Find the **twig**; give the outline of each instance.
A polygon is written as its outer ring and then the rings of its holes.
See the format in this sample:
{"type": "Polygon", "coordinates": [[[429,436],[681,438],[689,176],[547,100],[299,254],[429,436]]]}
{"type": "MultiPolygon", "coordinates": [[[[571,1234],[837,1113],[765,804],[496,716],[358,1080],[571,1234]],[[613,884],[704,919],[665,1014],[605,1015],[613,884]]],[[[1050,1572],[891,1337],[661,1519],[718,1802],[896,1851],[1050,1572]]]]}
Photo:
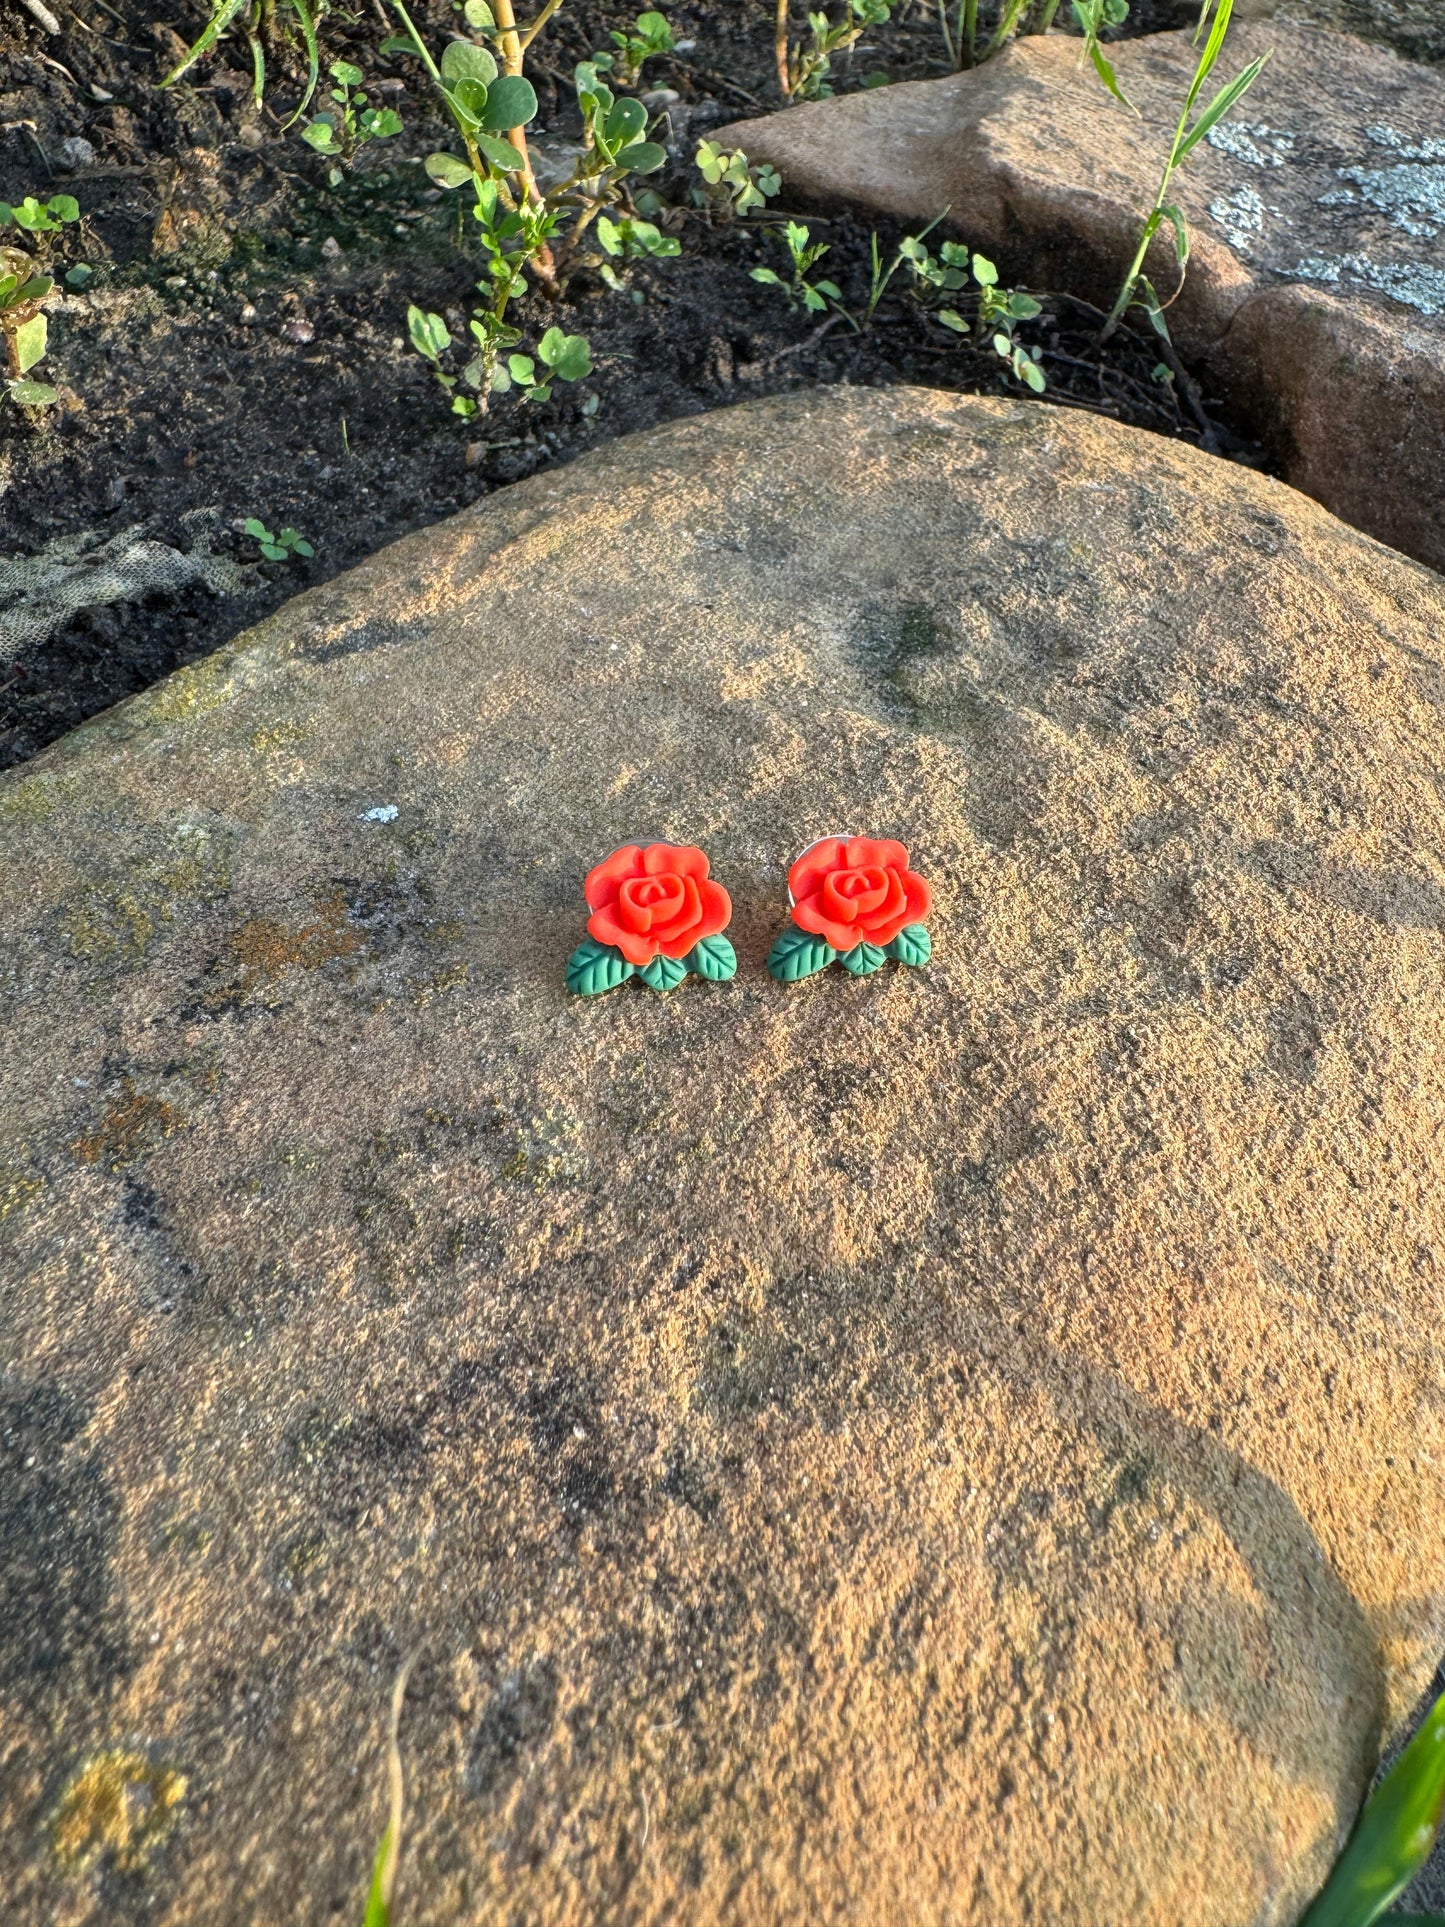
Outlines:
{"type": "Polygon", "coordinates": [[[705,66],[674,54],[671,58],[673,63],[724,88],[747,104],[760,109],[763,104],[759,98],[734,82],[727,76],[705,66]]]}
{"type": "Polygon", "coordinates": [[[750,364],[753,370],[759,374],[771,369],[778,362],[793,355],[805,352],[817,344],[837,323],[846,317],[835,311],[804,339],[778,351],[763,361],[750,364]]]}
{"type": "Polygon", "coordinates": [[[41,0],[22,0],[22,4],[43,29],[53,35],[59,36],[62,28],[56,17],[41,0]]]}
{"type": "Polygon", "coordinates": [[[1162,354],[1173,372],[1182,394],[1201,431],[1201,446],[1208,452],[1218,455],[1221,451],[1215,428],[1204,410],[1198,386],[1180,360],[1171,338],[1166,334],[1157,337],[1162,354]]]}

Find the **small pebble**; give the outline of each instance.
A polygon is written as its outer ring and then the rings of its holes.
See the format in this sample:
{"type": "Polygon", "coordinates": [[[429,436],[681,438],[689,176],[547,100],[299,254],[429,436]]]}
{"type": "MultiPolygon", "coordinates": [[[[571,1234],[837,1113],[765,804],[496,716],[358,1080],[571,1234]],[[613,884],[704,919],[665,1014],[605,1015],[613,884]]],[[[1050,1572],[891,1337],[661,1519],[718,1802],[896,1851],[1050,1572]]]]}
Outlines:
{"type": "Polygon", "coordinates": [[[245,325],[253,324],[258,318],[258,311],[252,303],[246,303],[241,309],[238,317],[240,322],[245,325]]]}
{"type": "Polygon", "coordinates": [[[308,344],[314,340],[315,332],[313,324],[302,316],[285,322],[280,332],[284,339],[299,344],[308,344]]]}
{"type": "Polygon", "coordinates": [[[93,166],[96,159],[96,150],[90,141],[80,136],[72,136],[61,142],[56,150],[55,159],[63,170],[74,172],[93,166]]]}
{"type": "Polygon", "coordinates": [[[341,246],[334,236],[327,236],[321,246],[321,254],[328,259],[334,259],[340,256],[342,252],[341,246]]]}
{"type": "Polygon", "coordinates": [[[399,813],[399,807],[393,804],[370,807],[360,813],[360,820],[383,823],[388,823],[396,819],[399,813]]]}

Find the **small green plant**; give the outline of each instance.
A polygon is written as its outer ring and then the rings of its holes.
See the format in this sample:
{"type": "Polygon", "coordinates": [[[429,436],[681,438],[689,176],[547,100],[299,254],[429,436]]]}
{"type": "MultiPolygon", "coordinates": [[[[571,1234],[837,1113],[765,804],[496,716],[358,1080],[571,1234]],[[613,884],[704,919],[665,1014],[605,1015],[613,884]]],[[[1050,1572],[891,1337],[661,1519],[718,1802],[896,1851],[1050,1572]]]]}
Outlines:
{"type": "MultiPolygon", "coordinates": [[[[993,262],[974,252],[968,266],[979,293],[975,328],[978,338],[988,337],[996,353],[1007,363],[1014,375],[1036,393],[1043,393],[1047,384],[1038,354],[1013,339],[1017,323],[1035,318],[1042,309],[1037,299],[1019,290],[1003,291],[998,288],[998,272],[993,262]]],[[[938,320],[954,331],[963,334],[970,332],[970,324],[954,309],[939,309],[938,320]]],[[[942,255],[957,264],[968,257],[968,250],[944,244],[942,255]]]]}
{"type": "MultiPolygon", "coordinates": [[[[1369,1927],[1403,1891],[1428,1857],[1445,1813],[1445,1695],[1441,1695],[1395,1763],[1366,1802],[1350,1838],[1324,1886],[1304,1916],[1300,1927],[1369,1927]]],[[[1414,1915],[1397,1917],[1401,1927],[1445,1927],[1440,1921],[1414,1915]]]]}
{"type": "MultiPolygon", "coordinates": [[[[486,272],[477,289],[485,297],[468,324],[477,349],[457,378],[441,364],[452,338],[441,317],[410,307],[407,320],[413,346],[430,362],[456,413],[468,418],[486,410],[490,395],[517,385],[530,397],[550,393],[551,378],[575,380],[580,351],[569,348],[561,363],[549,363],[538,346],[548,377],[515,381],[499,359],[520,342],[519,330],[508,320],[508,309],[531,274],[549,296],[559,296],[571,271],[589,257],[582,254],[582,239],[593,222],[622,206],[640,248],[646,223],[637,222],[627,204],[634,178],[656,171],[667,160],[664,148],[647,138],[649,116],[641,100],[617,94],[602,76],[616,64],[609,53],[577,64],[573,78],[583,125],[583,151],[567,177],[542,195],[525,152],[525,128],[537,112],[536,92],[520,72],[521,52],[555,9],[546,5],[523,36],[494,15],[488,0],[466,0],[465,17],[476,32],[493,37],[509,69],[503,73],[491,51],[474,39],[455,39],[435,62],[400,0],[391,0],[408,33],[397,42],[422,59],[460,137],[467,158],[440,151],[427,157],[427,172],[443,190],[468,190],[486,272]]],[[[582,343],[584,338],[551,329],[546,338],[582,343]]],[[[659,237],[654,254],[676,252],[659,237]]],[[[646,31],[653,42],[661,39],[655,24],[646,31]]],[[[625,231],[613,221],[614,239],[625,231]]]]}
{"type": "Polygon", "coordinates": [[[244,524],[245,533],[258,542],[263,558],[272,561],[284,561],[296,558],[312,558],[315,549],[293,528],[287,527],[274,534],[256,517],[248,517],[244,524]]]}
{"type": "Polygon", "coordinates": [[[403,121],[393,109],[373,107],[362,87],[364,77],[359,67],[340,59],[330,65],[329,72],[334,85],[329,93],[333,108],[315,116],[301,131],[301,137],[318,153],[339,162],[328,174],[332,187],[340,183],[343,168],[350,167],[358,151],[373,140],[393,137],[402,131],[403,121]]]}
{"type": "Polygon", "coordinates": [[[58,232],[64,225],[80,221],[79,203],[70,195],[60,194],[43,203],[28,196],[19,204],[0,203],[0,227],[13,224],[30,235],[47,236],[58,232]]]}
{"type": "Polygon", "coordinates": [[[792,267],[791,281],[785,280],[768,267],[758,267],[751,270],[751,278],[757,282],[779,288],[794,308],[814,312],[825,312],[831,300],[842,312],[842,296],[837,284],[830,280],[809,281],[808,277],[815,265],[830,249],[825,243],[811,243],[809,227],[790,219],[785,226],[784,236],[792,267]]]}
{"type": "Polygon", "coordinates": [[[1208,132],[1240,100],[1260,72],[1268,55],[1260,55],[1215,94],[1207,106],[1190,122],[1201,91],[1220,54],[1230,23],[1234,0],[1204,0],[1196,40],[1208,24],[1210,29],[1184,101],[1152,206],[1143,223],[1136,251],[1099,339],[1106,342],[1132,304],[1141,305],[1159,336],[1169,339],[1164,307],[1143,268],[1150,244],[1166,221],[1172,230],[1180,282],[1171,302],[1182,288],[1190,251],[1188,228],[1181,208],[1169,198],[1173,176],[1208,132]]]}
{"type": "Polygon", "coordinates": [[[1114,69],[1102,50],[1098,36],[1106,28],[1120,26],[1127,17],[1129,9],[1128,0],[1071,0],[1072,10],[1084,38],[1084,49],[1106,89],[1123,105],[1133,108],[1120,88],[1114,69]]]}
{"type": "MultiPolygon", "coordinates": [[[[674,237],[663,234],[656,224],[625,214],[615,221],[603,214],[596,221],[596,237],[607,259],[599,259],[597,265],[600,278],[616,292],[629,292],[622,277],[612,265],[613,260],[625,265],[642,259],[676,257],[681,252],[681,243],[674,237]]],[[[640,302],[643,298],[640,290],[631,290],[633,300],[640,302]]]]}
{"type": "Polygon", "coordinates": [[[31,370],[43,359],[47,351],[48,331],[42,304],[55,288],[51,277],[37,271],[35,261],[20,249],[0,246],[0,333],[4,340],[7,366],[6,391],[12,400],[26,407],[47,407],[57,400],[56,390],[43,382],[28,379],[31,370]]]}
{"type": "Polygon", "coordinates": [[[567,335],[561,328],[554,325],[545,332],[538,343],[537,357],[547,372],[538,380],[535,360],[525,355],[509,355],[505,372],[499,368],[493,376],[493,391],[502,392],[514,385],[521,389],[524,400],[541,402],[549,399],[552,379],[574,382],[582,380],[594,370],[589,345],[584,335],[567,335]]]}
{"type": "Polygon", "coordinates": [[[840,20],[831,23],[823,11],[809,12],[809,40],[790,48],[788,38],[788,0],[777,0],[775,50],[780,86],[786,99],[811,100],[830,96],[834,90],[828,80],[834,55],[851,48],[868,29],[886,23],[891,15],[888,0],[848,0],[840,20]]]}
{"type": "Polygon", "coordinates": [[[752,166],[743,150],[725,150],[715,142],[702,140],[695,153],[695,164],[703,176],[704,188],[694,190],[694,203],[731,216],[742,216],[779,194],[781,183],[777,170],[767,164],[752,166]]]}
{"type": "Polygon", "coordinates": [[[626,31],[613,30],[609,36],[618,52],[611,56],[594,56],[594,64],[600,64],[605,59],[611,67],[613,76],[620,85],[627,86],[635,82],[646,59],[671,54],[675,44],[669,24],[661,12],[649,11],[637,15],[633,29],[626,31]]]}

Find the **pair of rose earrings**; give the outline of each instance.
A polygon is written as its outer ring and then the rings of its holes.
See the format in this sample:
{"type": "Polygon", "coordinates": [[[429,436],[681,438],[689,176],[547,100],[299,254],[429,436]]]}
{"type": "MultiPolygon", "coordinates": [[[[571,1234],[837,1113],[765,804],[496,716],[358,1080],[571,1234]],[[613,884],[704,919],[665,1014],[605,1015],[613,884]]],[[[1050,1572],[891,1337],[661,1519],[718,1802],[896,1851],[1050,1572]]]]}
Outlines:
{"type": "MultiPolygon", "coordinates": [[[[623,845],[590,871],[585,882],[589,934],[567,961],[568,990],[587,997],[612,990],[634,975],[655,991],[671,991],[691,972],[708,981],[725,982],[737,973],[737,955],[724,933],[733,908],[727,891],[710,876],[707,854],[692,845],[623,845]]],[[[799,981],[837,962],[857,977],[870,974],[890,959],[912,967],[928,963],[932,945],[925,923],[932,902],[928,883],[909,868],[908,850],[897,840],[833,836],[814,841],[793,863],[787,876],[792,921],[775,940],[766,963],[770,976],[783,983],[799,981]]]]}

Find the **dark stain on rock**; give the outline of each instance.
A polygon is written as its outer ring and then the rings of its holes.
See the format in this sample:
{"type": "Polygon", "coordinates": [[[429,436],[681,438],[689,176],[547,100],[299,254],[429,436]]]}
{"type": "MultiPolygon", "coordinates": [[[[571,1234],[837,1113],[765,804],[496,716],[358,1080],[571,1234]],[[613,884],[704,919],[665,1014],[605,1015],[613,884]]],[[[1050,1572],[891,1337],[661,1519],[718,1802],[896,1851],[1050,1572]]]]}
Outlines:
{"type": "Polygon", "coordinates": [[[0,1692],[25,1711],[44,1712],[64,1697],[104,1697],[131,1665],[121,1606],[113,1594],[111,1568],[120,1529],[121,1503],[99,1453],[76,1443],[88,1417],[76,1400],[54,1383],[0,1388],[0,1692]]]}
{"type": "Polygon", "coordinates": [[[938,721],[951,722],[950,704],[938,715],[938,705],[921,694],[917,686],[917,669],[931,660],[952,653],[955,645],[943,630],[934,611],[922,602],[907,602],[894,607],[868,602],[857,613],[851,648],[861,668],[868,677],[887,714],[914,727],[935,727],[938,721]]]}
{"type": "Polygon", "coordinates": [[[557,1709],[558,1689],[555,1671],[550,1661],[538,1658],[508,1673],[491,1696],[483,1710],[469,1748],[463,1776],[467,1791],[483,1799],[501,1788],[520,1771],[524,1755],[545,1739],[551,1730],[557,1709]]]}

